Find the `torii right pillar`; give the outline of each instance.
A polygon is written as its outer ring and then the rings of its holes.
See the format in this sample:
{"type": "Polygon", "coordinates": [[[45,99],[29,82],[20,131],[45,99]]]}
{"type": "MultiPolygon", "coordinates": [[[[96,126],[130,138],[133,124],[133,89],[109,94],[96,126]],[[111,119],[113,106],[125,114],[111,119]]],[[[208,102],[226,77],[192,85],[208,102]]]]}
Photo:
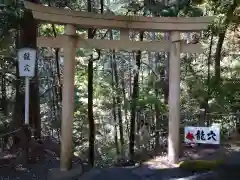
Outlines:
{"type": "Polygon", "coordinates": [[[171,32],[171,40],[172,42],[170,51],[169,66],[169,123],[168,148],[168,160],[172,163],[177,163],[179,158],[179,145],[180,137],[179,133],[180,123],[180,57],[181,47],[180,36],[180,32],[176,31],[172,31],[174,32],[171,32]]]}
{"type": "Polygon", "coordinates": [[[179,26],[178,31],[171,31],[171,41],[172,43],[170,48],[169,71],[169,123],[168,150],[168,160],[172,163],[176,164],[179,160],[180,141],[180,76],[181,78],[180,71],[180,59],[181,47],[180,32],[194,32],[198,31],[205,30],[207,29],[209,24],[213,21],[214,17],[198,17],[194,18],[189,18],[187,23],[183,25],[183,24],[179,23],[184,26],[179,26]]]}

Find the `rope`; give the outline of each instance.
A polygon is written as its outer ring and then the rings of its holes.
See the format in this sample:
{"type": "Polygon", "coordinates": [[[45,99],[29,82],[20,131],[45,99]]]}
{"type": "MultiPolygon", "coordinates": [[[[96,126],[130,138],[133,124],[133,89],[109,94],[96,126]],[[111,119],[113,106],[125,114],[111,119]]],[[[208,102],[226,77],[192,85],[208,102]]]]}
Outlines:
{"type": "Polygon", "coordinates": [[[15,130],[11,132],[10,132],[0,135],[0,139],[8,135],[10,135],[17,132],[21,130],[23,128],[19,128],[15,130]]]}

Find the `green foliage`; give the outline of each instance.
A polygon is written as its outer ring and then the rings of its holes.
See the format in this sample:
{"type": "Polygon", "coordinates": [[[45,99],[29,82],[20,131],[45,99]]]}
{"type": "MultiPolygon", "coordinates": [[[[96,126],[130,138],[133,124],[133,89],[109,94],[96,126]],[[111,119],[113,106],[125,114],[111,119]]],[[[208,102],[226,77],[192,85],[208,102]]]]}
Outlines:
{"type": "Polygon", "coordinates": [[[203,12],[201,8],[192,6],[188,6],[188,7],[184,9],[184,14],[188,15],[186,16],[194,17],[198,17],[203,16],[203,12]]]}
{"type": "Polygon", "coordinates": [[[193,1],[192,3],[188,0],[184,0],[176,1],[173,3],[169,4],[165,4],[165,1],[160,2],[153,0],[149,0],[151,1],[146,2],[144,7],[145,9],[145,11],[150,11],[153,15],[157,16],[170,17],[174,17],[179,15],[195,17],[202,16],[203,14],[202,9],[197,7],[196,5],[204,3],[201,1],[193,1]]]}

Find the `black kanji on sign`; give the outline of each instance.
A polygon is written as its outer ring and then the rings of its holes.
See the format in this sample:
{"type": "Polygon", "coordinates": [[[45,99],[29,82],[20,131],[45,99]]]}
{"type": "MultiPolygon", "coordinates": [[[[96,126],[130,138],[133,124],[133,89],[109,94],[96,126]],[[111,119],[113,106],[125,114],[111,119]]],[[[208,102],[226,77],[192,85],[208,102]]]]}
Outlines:
{"type": "Polygon", "coordinates": [[[30,69],[30,65],[26,64],[25,66],[24,64],[24,71],[30,72],[28,71],[30,71],[29,67],[30,69]]]}
{"type": "Polygon", "coordinates": [[[30,53],[24,53],[24,58],[23,56],[24,60],[30,60],[30,53]]]}
{"type": "Polygon", "coordinates": [[[216,135],[212,130],[206,135],[208,136],[208,140],[213,139],[215,141],[216,141],[216,137],[215,139],[216,135]]]}
{"type": "Polygon", "coordinates": [[[201,140],[205,141],[206,139],[205,138],[205,134],[203,130],[202,131],[198,130],[196,134],[195,133],[196,137],[197,140],[201,140]]]}

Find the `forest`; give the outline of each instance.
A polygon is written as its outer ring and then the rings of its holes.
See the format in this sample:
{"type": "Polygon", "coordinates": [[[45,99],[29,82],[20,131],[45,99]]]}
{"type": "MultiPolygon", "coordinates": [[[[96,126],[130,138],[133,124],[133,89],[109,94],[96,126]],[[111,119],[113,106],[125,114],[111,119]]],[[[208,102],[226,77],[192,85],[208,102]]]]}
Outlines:
{"type": "MultiPolygon", "coordinates": [[[[159,52],[135,51],[131,52],[123,51],[91,49],[77,49],[75,72],[75,105],[73,129],[74,155],[86,160],[91,166],[111,166],[119,158],[133,160],[142,149],[140,130],[143,123],[147,124],[148,139],[147,150],[152,152],[167,147],[168,126],[169,63],[169,53],[159,52]]],[[[221,124],[221,133],[222,139],[227,138],[236,128],[240,128],[240,4],[238,0],[179,0],[175,1],[151,0],[134,1],[127,0],[26,0],[35,3],[53,7],[92,12],[97,14],[136,15],[158,17],[189,17],[212,16],[216,17],[206,31],[180,34],[187,43],[201,43],[204,49],[202,54],[181,54],[181,93],[180,97],[181,123],[181,129],[185,126],[209,126],[215,123],[221,124]]],[[[23,0],[0,0],[0,114],[0,129],[1,149],[18,149],[24,136],[20,129],[24,121],[24,78],[19,76],[17,53],[20,48],[28,46],[36,49],[36,36],[56,36],[64,33],[64,26],[52,24],[37,23],[32,17],[30,12],[24,10],[23,0]]],[[[37,139],[49,138],[57,144],[60,144],[61,130],[62,86],[63,72],[63,48],[38,48],[35,75],[30,81],[30,115],[31,135],[37,139]]],[[[77,32],[91,39],[96,38],[114,40],[119,39],[119,31],[115,30],[84,29],[77,26],[77,32]]],[[[169,40],[169,33],[131,31],[131,38],[139,41],[164,40],[169,40]]]]}

